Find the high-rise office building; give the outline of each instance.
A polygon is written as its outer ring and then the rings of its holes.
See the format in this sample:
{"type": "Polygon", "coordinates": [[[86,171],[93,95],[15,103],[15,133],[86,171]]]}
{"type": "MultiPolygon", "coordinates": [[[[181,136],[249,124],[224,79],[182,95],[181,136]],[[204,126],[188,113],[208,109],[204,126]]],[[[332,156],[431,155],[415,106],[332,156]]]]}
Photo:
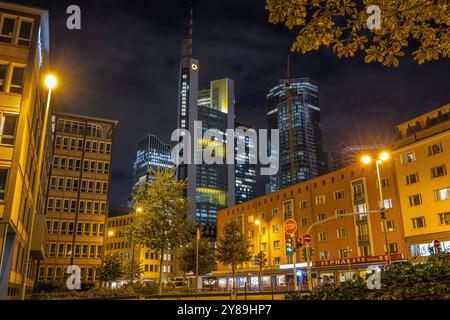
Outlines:
{"type": "Polygon", "coordinates": [[[158,170],[163,170],[167,169],[172,170],[174,166],[171,156],[171,146],[163,143],[159,138],[154,135],[149,134],[149,135],[139,141],[137,146],[136,159],[133,168],[133,175],[132,179],[133,187],[133,191],[139,185],[143,185],[151,178],[149,175],[149,169],[158,170]]]}
{"type": "Polygon", "coordinates": [[[53,113],[53,161],[46,208],[48,233],[45,258],[40,267],[38,278],[40,282],[62,281],[65,276],[66,268],[71,265],[79,266],[81,270],[81,281],[85,283],[96,282],[96,269],[102,264],[105,222],[108,209],[108,195],[110,184],[113,135],[117,121],[62,113],[53,113]]]}
{"type": "Polygon", "coordinates": [[[239,134],[239,130],[245,133],[247,130],[252,129],[251,126],[245,125],[241,123],[236,123],[235,126],[237,134],[236,135],[237,142],[236,149],[235,167],[236,193],[236,203],[239,204],[250,200],[256,197],[256,173],[257,167],[255,164],[251,164],[250,154],[257,150],[256,141],[249,135],[243,135],[239,134]],[[245,147],[245,153],[239,153],[238,151],[238,143],[245,147]],[[240,164],[239,162],[246,162],[240,164]]]}
{"type": "Polygon", "coordinates": [[[380,152],[385,146],[378,144],[372,145],[341,145],[335,146],[329,154],[328,153],[329,160],[328,160],[330,172],[334,171],[350,166],[357,164],[359,162],[362,155],[371,155],[377,157],[378,152],[380,152]]]}
{"type": "Polygon", "coordinates": [[[319,100],[319,91],[317,83],[307,78],[299,78],[295,79],[281,79],[278,85],[271,89],[267,95],[268,109],[268,129],[279,129],[279,173],[271,177],[271,191],[276,191],[296,183],[311,179],[327,172],[327,158],[323,146],[319,100]]]}
{"type": "MultiPolygon", "coordinates": [[[[182,55],[180,67],[178,114],[178,128],[188,130],[193,138],[195,131],[195,122],[202,122],[202,135],[209,129],[218,129],[221,135],[214,140],[201,139],[192,143],[201,143],[203,149],[212,143],[223,147],[224,152],[220,152],[225,161],[226,154],[225,135],[226,129],[234,129],[234,81],[228,78],[211,81],[209,88],[198,91],[198,83],[199,61],[192,58],[192,12],[191,14],[190,28],[187,39],[183,40],[182,47],[182,55]]],[[[234,165],[218,165],[196,164],[182,164],[177,167],[178,179],[188,179],[186,195],[191,201],[191,205],[188,216],[194,220],[197,226],[203,227],[204,233],[209,236],[215,236],[216,212],[222,208],[235,204],[235,172],[234,165]]],[[[192,152],[192,160],[195,157],[192,152]]]]}
{"type": "Polygon", "coordinates": [[[51,110],[46,109],[48,90],[44,85],[45,74],[49,69],[49,28],[48,11],[40,9],[0,2],[0,180],[0,300],[20,298],[21,286],[24,282],[27,296],[33,287],[38,265],[44,254],[45,236],[45,217],[43,210],[49,168],[51,160],[51,122],[44,128],[44,120],[51,110]],[[22,282],[25,276],[26,281],[22,282]]]}

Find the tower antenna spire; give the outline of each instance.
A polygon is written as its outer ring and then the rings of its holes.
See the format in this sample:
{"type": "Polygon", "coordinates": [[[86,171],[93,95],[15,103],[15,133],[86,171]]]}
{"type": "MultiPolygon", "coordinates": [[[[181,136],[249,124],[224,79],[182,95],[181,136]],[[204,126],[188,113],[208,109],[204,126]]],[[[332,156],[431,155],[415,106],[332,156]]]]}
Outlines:
{"type": "Polygon", "coordinates": [[[190,11],[190,18],[189,27],[188,38],[191,39],[192,39],[193,35],[193,9],[191,6],[190,11]]]}

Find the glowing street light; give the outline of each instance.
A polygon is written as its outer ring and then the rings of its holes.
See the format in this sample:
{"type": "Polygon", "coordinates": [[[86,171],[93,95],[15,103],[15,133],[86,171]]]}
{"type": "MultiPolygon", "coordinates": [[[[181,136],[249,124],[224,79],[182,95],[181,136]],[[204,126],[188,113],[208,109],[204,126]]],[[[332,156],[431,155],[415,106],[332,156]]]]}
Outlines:
{"type": "Polygon", "coordinates": [[[53,75],[49,74],[51,75],[47,75],[45,79],[45,84],[47,88],[51,90],[55,88],[57,84],[57,78],[53,75]]]}
{"type": "Polygon", "coordinates": [[[139,213],[143,212],[143,208],[141,207],[137,207],[136,210],[137,213],[139,213]]]}
{"type": "Polygon", "coordinates": [[[361,159],[362,163],[366,164],[370,164],[372,162],[372,158],[370,156],[366,155],[364,155],[361,159]]]}
{"type": "Polygon", "coordinates": [[[388,152],[384,151],[381,154],[380,152],[379,158],[381,161],[385,161],[389,160],[390,156],[390,154],[388,152]]]}

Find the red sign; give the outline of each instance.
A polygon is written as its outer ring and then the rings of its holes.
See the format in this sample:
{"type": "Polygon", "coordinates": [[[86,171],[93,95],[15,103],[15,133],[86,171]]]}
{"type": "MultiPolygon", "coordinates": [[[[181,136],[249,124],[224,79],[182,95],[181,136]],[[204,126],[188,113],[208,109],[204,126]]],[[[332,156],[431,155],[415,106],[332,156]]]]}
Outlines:
{"type": "Polygon", "coordinates": [[[295,233],[297,230],[297,222],[293,219],[289,219],[285,221],[284,228],[286,233],[291,235],[295,233]]]}
{"type": "Polygon", "coordinates": [[[305,234],[303,238],[305,243],[310,243],[312,239],[311,235],[309,234],[305,234]]]}
{"type": "MultiPolygon", "coordinates": [[[[342,259],[341,259],[318,261],[313,262],[313,266],[315,267],[334,266],[338,266],[352,264],[378,263],[383,263],[387,260],[387,256],[372,256],[370,257],[362,257],[342,259]]],[[[391,257],[391,261],[398,261],[403,259],[402,255],[400,254],[392,254],[391,257]]]]}

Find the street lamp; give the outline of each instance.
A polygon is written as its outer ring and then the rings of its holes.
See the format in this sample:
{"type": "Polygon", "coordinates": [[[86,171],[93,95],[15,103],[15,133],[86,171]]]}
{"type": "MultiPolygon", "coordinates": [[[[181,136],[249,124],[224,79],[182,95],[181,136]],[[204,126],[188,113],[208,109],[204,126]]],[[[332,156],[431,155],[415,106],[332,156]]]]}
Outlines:
{"type": "Polygon", "coordinates": [[[255,223],[258,227],[258,234],[259,252],[258,251],[259,259],[259,273],[258,286],[260,292],[261,290],[262,275],[263,257],[262,249],[261,230],[261,221],[257,219],[255,222],[255,223]]]}
{"type": "MultiPolygon", "coordinates": [[[[20,293],[21,300],[25,300],[26,290],[26,279],[28,276],[28,272],[30,259],[32,236],[35,219],[38,195],[40,188],[40,179],[38,179],[34,185],[33,191],[32,212],[29,224],[27,229],[28,241],[25,249],[24,264],[21,274],[20,293]]],[[[48,120],[50,112],[50,105],[52,90],[57,86],[57,78],[53,75],[50,74],[45,77],[44,82],[48,90],[48,94],[42,128],[41,135],[40,134],[41,140],[39,144],[37,167],[35,177],[41,177],[45,150],[45,141],[47,138],[47,132],[48,120]]]]}
{"type": "MultiPolygon", "coordinates": [[[[389,266],[391,263],[390,250],[389,246],[388,237],[386,210],[384,206],[384,201],[382,189],[382,184],[380,172],[380,165],[384,162],[390,159],[390,153],[386,151],[382,151],[378,156],[375,162],[376,166],[377,179],[379,192],[379,205],[381,217],[383,221],[384,233],[386,249],[387,257],[387,265],[389,266]]],[[[361,156],[361,162],[365,164],[369,164],[372,162],[372,158],[368,155],[361,156]]]]}

